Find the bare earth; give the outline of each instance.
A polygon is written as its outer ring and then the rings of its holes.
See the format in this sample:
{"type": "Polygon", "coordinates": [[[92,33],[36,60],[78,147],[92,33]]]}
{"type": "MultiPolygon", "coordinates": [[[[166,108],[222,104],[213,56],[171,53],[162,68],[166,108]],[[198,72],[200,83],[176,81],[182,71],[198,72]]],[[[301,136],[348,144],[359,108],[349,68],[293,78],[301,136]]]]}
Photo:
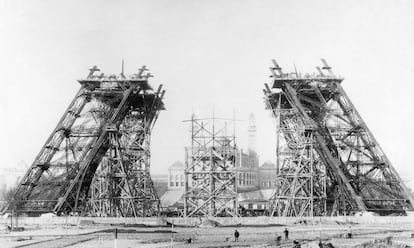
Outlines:
{"type": "Polygon", "coordinates": [[[19,232],[15,231],[11,232],[5,228],[0,235],[0,247],[36,247],[49,248],[56,247],[89,248],[95,247],[104,248],[115,247],[115,227],[118,231],[117,246],[121,248],[138,247],[158,248],[165,247],[293,247],[293,240],[299,241],[302,247],[318,247],[319,240],[326,244],[331,242],[334,247],[365,247],[390,247],[414,247],[414,223],[405,222],[405,223],[382,224],[318,223],[312,225],[302,223],[298,224],[261,226],[231,226],[209,227],[193,227],[177,226],[173,228],[160,226],[156,227],[141,226],[131,227],[119,225],[61,226],[52,226],[39,228],[39,226],[24,226],[26,230],[19,232]],[[283,231],[287,227],[289,231],[289,240],[284,241],[283,231]],[[238,242],[234,242],[234,232],[237,229],[241,235],[238,242]],[[277,246],[275,240],[278,235],[283,236],[281,246],[277,246]],[[350,240],[346,235],[350,228],[353,236],[350,240]],[[191,243],[185,243],[189,238],[193,239],[191,243]],[[387,236],[391,242],[386,243],[387,236]]]}

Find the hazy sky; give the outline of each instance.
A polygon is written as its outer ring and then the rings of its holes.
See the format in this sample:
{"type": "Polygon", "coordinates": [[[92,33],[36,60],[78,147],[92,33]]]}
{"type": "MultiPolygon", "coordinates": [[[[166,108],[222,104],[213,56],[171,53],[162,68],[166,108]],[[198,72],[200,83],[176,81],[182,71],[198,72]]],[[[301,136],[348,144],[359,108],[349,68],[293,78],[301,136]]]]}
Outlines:
{"type": "Polygon", "coordinates": [[[90,67],[96,64],[107,74],[120,72],[121,60],[125,60],[127,73],[135,73],[137,68],[146,63],[155,76],[151,82],[155,87],[162,83],[167,91],[165,98],[167,110],[162,112],[152,133],[152,173],[167,173],[166,168],[176,160],[184,161],[184,146],[190,141],[189,126],[181,121],[190,118],[192,110],[199,116],[210,116],[214,110],[216,116],[232,117],[234,110],[237,118],[246,120],[238,125],[238,144],[246,148],[247,140],[246,126],[249,113],[255,113],[259,135],[257,140],[261,162],[275,159],[275,134],[274,123],[263,102],[262,88],[264,83],[269,82],[270,59],[276,58],[285,70],[292,71],[294,63],[300,72],[313,72],[321,57],[326,58],[336,73],[345,77],[344,88],[397,170],[403,178],[414,180],[413,142],[414,138],[414,62],[414,1],[331,1],[246,1],[242,0],[134,1],[8,1],[0,0],[0,131],[0,167],[15,166],[22,160],[30,165],[79,88],[76,79],[85,77],[90,67]]]}

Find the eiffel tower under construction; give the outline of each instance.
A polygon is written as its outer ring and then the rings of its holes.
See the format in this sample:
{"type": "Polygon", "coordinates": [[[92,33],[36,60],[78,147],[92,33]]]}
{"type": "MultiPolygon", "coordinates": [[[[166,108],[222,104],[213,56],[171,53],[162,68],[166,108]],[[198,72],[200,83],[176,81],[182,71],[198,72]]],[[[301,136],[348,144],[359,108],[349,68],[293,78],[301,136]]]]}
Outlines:
{"type": "Polygon", "coordinates": [[[370,211],[385,214],[395,213],[402,214],[413,208],[413,202],[403,182],[343,89],[341,85],[343,79],[334,75],[330,67],[322,58],[323,68],[316,67],[318,72],[313,74],[285,73],[274,59],[271,71],[272,83],[271,87],[265,84],[264,94],[267,107],[271,112],[276,121],[277,136],[276,161],[278,170],[275,189],[270,201],[270,212],[272,216],[314,216],[348,214],[370,211]]]}
{"type": "Polygon", "coordinates": [[[163,98],[165,92],[161,84],[155,92],[147,81],[152,76],[144,66],[135,74],[126,77],[123,72],[119,75],[104,75],[96,66],[91,69],[86,79],[77,80],[81,85],[80,89],[40,151],[33,163],[19,184],[13,199],[4,207],[3,212],[27,213],[33,215],[49,212],[59,214],[72,214],[88,216],[109,216],[136,217],[155,216],[160,213],[160,203],[150,176],[150,134],[160,111],[164,109],[163,98]]]}

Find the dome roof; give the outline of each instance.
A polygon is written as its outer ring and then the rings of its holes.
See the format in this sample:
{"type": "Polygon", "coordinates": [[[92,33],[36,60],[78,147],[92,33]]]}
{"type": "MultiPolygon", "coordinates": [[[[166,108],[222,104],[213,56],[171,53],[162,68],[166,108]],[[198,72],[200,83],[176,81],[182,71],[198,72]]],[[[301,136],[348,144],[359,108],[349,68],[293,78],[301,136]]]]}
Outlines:
{"type": "Polygon", "coordinates": [[[180,161],[177,161],[175,162],[171,165],[170,165],[169,169],[179,169],[184,168],[184,164],[180,161]]]}
{"type": "Polygon", "coordinates": [[[275,164],[268,160],[264,162],[260,167],[261,168],[268,168],[273,169],[275,168],[275,164]]]}

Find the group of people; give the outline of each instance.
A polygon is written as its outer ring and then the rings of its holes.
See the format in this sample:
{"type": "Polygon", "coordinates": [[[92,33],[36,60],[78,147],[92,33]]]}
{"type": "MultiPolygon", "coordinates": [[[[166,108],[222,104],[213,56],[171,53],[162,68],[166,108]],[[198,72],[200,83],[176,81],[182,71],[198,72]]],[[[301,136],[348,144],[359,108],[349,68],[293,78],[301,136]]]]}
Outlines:
{"type": "MultiPolygon", "coordinates": [[[[319,240],[318,247],[322,248],[327,247],[334,247],[331,243],[327,243],[327,244],[322,243],[322,240],[319,240]]],[[[285,241],[289,240],[289,232],[288,228],[285,228],[283,232],[285,241]]],[[[292,248],[301,248],[301,245],[299,241],[294,239],[292,248]]],[[[282,236],[277,235],[276,238],[276,246],[280,246],[282,241],[282,236]]],[[[240,234],[237,229],[236,231],[235,229],[234,236],[234,241],[236,242],[239,240],[240,234]]],[[[351,226],[350,228],[349,226],[348,235],[347,233],[348,238],[351,238],[352,236],[351,226]]]]}
{"type": "MultiPolygon", "coordinates": [[[[285,240],[289,240],[289,232],[288,228],[285,228],[284,231],[283,230],[285,240]]],[[[239,234],[238,230],[235,230],[234,235],[234,241],[237,242],[240,236],[240,232],[239,234]]],[[[277,236],[276,239],[276,244],[279,245],[281,244],[282,237],[281,236],[277,236]]],[[[295,246],[294,246],[295,248],[297,247],[299,248],[300,246],[299,242],[295,240],[294,242],[295,246]]]]}
{"type": "MultiPolygon", "coordinates": [[[[284,232],[283,230],[285,240],[289,240],[289,230],[286,228],[285,227],[284,232]]],[[[279,246],[281,244],[282,236],[277,236],[276,239],[276,244],[279,246]]]]}

